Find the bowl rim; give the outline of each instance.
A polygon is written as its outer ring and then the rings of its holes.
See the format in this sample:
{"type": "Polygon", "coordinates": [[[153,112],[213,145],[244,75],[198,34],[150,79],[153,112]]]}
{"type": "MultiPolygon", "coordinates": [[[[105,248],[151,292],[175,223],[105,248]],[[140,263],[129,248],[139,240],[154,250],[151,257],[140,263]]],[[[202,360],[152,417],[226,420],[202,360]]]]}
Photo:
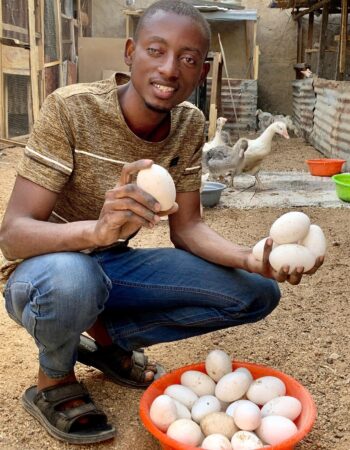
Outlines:
{"type": "MultiPolygon", "coordinates": [[[[174,375],[180,375],[184,372],[190,370],[198,370],[205,373],[205,363],[192,364],[181,367],[164,375],[150,385],[143,394],[140,401],[139,410],[140,417],[146,429],[162,444],[173,447],[178,450],[197,450],[200,448],[186,445],[174,440],[157,428],[150,418],[148,402],[151,402],[152,393],[158,390],[157,394],[160,395],[164,392],[163,384],[167,377],[171,379],[174,375]]],[[[280,377],[299,389],[303,394],[305,400],[309,405],[307,426],[299,430],[292,436],[276,445],[271,445],[268,449],[275,450],[282,450],[291,449],[307,435],[313,426],[317,416],[317,409],[314,401],[308,389],[301,384],[296,379],[285,373],[266,365],[235,360],[231,362],[233,370],[239,367],[244,367],[248,369],[258,368],[266,369],[268,373],[265,375],[280,377]]]]}
{"type": "Polygon", "coordinates": [[[333,163],[331,164],[337,163],[342,164],[346,162],[346,160],[344,159],[339,159],[325,158],[321,158],[319,159],[313,159],[305,160],[306,163],[311,164],[318,164],[327,162],[328,163],[333,163]]]}
{"type": "Polygon", "coordinates": [[[332,180],[337,184],[342,186],[350,188],[350,183],[345,183],[339,179],[338,180],[339,175],[340,177],[349,176],[350,178],[350,173],[346,172],[342,173],[336,174],[332,176],[332,180]]]}

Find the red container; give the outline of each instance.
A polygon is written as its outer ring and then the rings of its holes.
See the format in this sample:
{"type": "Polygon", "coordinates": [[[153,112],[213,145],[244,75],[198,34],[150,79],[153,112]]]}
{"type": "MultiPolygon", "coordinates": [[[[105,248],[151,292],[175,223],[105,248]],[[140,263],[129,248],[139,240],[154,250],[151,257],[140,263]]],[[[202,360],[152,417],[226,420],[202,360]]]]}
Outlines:
{"type": "MultiPolygon", "coordinates": [[[[244,367],[249,369],[255,379],[264,376],[274,376],[280,378],[285,384],[287,389],[286,394],[298,398],[302,404],[302,411],[299,417],[295,421],[298,431],[295,435],[277,445],[270,446],[268,450],[292,450],[306,435],[311,429],[315,421],[317,412],[315,404],[308,390],[292,377],[270,367],[245,362],[233,361],[232,365],[233,370],[239,367],[244,367]]],[[[140,402],[140,416],[143,423],[147,430],[160,442],[161,446],[164,450],[198,450],[198,448],[188,446],[178,442],[170,438],[156,427],[151,420],[149,415],[150,407],[153,401],[157,396],[161,395],[168,386],[174,384],[180,384],[180,379],[183,372],[190,370],[198,370],[205,373],[205,363],[200,363],[183,367],[163,376],[151,384],[144,393],[140,402]]]]}
{"type": "Polygon", "coordinates": [[[323,176],[328,177],[332,176],[341,172],[343,164],[347,161],[343,159],[333,159],[323,158],[325,159],[306,160],[311,175],[318,176],[323,176]]]}

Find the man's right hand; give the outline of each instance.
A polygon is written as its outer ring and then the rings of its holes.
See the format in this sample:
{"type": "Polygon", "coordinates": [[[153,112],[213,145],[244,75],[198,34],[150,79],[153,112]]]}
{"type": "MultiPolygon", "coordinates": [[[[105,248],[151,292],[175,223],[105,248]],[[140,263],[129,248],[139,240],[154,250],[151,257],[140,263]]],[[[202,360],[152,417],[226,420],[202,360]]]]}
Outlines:
{"type": "Polygon", "coordinates": [[[160,204],[149,194],[144,191],[131,181],[133,176],[143,169],[149,168],[153,164],[153,160],[143,159],[126,165],[123,167],[119,181],[114,188],[106,192],[105,199],[99,218],[94,226],[92,239],[97,247],[110,245],[120,239],[125,239],[142,227],[152,228],[160,221],[160,204]]]}

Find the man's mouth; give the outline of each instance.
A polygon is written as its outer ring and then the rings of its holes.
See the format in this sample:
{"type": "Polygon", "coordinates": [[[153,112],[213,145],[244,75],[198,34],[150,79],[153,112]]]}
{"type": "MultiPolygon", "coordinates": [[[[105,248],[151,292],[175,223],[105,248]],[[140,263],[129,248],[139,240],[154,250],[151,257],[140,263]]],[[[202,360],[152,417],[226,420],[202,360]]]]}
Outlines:
{"type": "Polygon", "coordinates": [[[170,93],[174,92],[175,88],[159,84],[155,83],[153,83],[154,87],[155,87],[162,92],[166,93],[170,93]]]}

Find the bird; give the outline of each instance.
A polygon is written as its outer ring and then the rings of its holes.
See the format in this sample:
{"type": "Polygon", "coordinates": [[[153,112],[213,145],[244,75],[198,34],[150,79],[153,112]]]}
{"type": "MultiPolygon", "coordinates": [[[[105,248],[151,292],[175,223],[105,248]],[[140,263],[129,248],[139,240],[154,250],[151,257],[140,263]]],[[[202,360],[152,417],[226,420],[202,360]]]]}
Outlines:
{"type": "MultiPolygon", "coordinates": [[[[268,128],[257,138],[253,140],[249,139],[248,142],[248,147],[244,153],[244,164],[241,172],[255,176],[255,181],[251,188],[257,183],[257,190],[261,190],[264,189],[258,175],[263,159],[271,152],[272,140],[276,133],[287,139],[289,139],[286,123],[279,121],[277,121],[268,126],[268,128]]],[[[237,141],[236,145],[242,140],[247,140],[242,138],[237,141]]]]}
{"type": "Polygon", "coordinates": [[[202,173],[208,173],[208,168],[206,165],[204,156],[209,150],[218,146],[229,145],[231,144],[229,133],[222,129],[227,121],[226,117],[219,117],[216,122],[216,129],[215,133],[214,138],[204,144],[202,150],[202,173]]]}
{"type": "Polygon", "coordinates": [[[209,170],[210,175],[214,178],[223,179],[227,173],[231,176],[230,186],[233,187],[233,180],[234,176],[240,174],[244,166],[245,151],[248,149],[248,139],[240,139],[234,146],[224,145],[217,146],[207,151],[204,155],[205,163],[209,170]]]}

